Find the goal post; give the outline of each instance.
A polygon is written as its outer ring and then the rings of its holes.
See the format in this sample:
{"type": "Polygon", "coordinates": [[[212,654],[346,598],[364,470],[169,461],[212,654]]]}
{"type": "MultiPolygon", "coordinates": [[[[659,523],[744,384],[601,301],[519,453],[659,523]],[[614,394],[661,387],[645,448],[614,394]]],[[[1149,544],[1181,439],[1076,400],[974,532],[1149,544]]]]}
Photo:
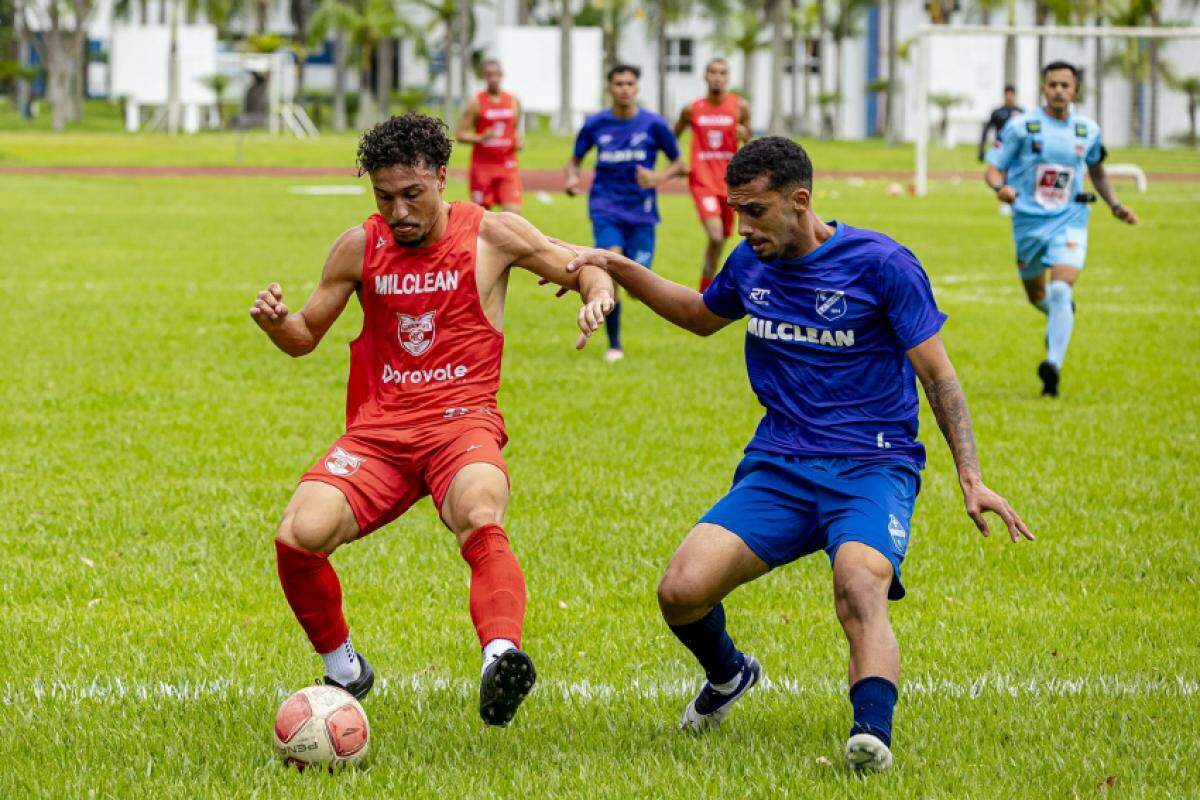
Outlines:
{"type": "MultiPolygon", "coordinates": [[[[935,88],[935,80],[931,73],[935,59],[934,42],[944,38],[958,41],[960,45],[987,38],[999,39],[1002,53],[1004,38],[1011,36],[1018,39],[1033,40],[1039,37],[1056,40],[1069,39],[1073,40],[1094,42],[1111,39],[1157,40],[1161,41],[1195,39],[1200,41],[1200,27],[1172,27],[1038,26],[926,25],[919,28],[914,37],[915,55],[915,149],[914,190],[916,195],[924,196],[928,193],[929,179],[928,164],[931,126],[930,97],[935,88]]],[[[1003,59],[982,57],[1001,76],[1005,68],[1003,59]]],[[[1029,58],[1018,58],[1018,71],[1028,72],[1029,58]]],[[[1057,56],[1051,51],[1046,53],[1047,60],[1055,60],[1057,56]]],[[[1200,74],[1200,62],[1190,70],[1200,74]]],[[[1099,91],[1099,86],[1093,86],[1090,91],[1099,91]]],[[[977,62],[981,56],[974,52],[977,62]]]]}

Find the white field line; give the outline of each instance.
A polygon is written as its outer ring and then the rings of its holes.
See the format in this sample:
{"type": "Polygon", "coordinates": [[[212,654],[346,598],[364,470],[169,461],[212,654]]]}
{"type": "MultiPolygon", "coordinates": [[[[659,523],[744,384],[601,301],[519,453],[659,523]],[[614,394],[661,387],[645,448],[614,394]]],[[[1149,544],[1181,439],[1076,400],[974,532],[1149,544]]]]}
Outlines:
{"type": "MultiPolygon", "coordinates": [[[[1138,315],[1155,315],[1200,314],[1200,308],[1189,305],[1175,305],[1177,306],[1101,303],[1084,302],[1080,310],[1084,313],[1095,311],[1104,313],[1138,315]]],[[[939,297],[946,297],[955,301],[999,305],[1024,305],[1024,301],[1014,298],[942,287],[936,289],[935,294],[939,297]]]]}
{"type": "MultiPolygon", "coordinates": [[[[947,699],[1028,698],[1046,697],[1121,698],[1150,697],[1189,698],[1200,696],[1200,679],[1181,676],[1103,676],[1067,678],[1020,678],[993,673],[966,682],[927,676],[902,680],[902,695],[947,699]]],[[[112,676],[98,676],[88,682],[54,680],[15,684],[9,681],[0,686],[0,705],[55,703],[193,701],[208,699],[284,698],[289,692],[288,688],[220,679],[190,682],[143,682],[112,676]]],[[[625,699],[690,698],[698,689],[698,680],[690,678],[673,681],[636,680],[621,686],[586,681],[542,680],[536,690],[570,702],[604,702],[625,699]]],[[[399,697],[449,695],[472,697],[478,692],[477,680],[439,678],[422,673],[400,679],[379,678],[372,694],[399,697]]],[[[765,679],[758,690],[787,697],[842,696],[847,691],[843,681],[833,680],[765,679]]]]}

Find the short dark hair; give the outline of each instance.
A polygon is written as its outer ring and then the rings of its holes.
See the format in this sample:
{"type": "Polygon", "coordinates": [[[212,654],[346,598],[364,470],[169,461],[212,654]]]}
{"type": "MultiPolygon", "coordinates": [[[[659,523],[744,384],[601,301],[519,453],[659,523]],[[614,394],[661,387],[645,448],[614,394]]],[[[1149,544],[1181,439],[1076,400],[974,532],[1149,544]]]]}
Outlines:
{"type": "Polygon", "coordinates": [[[813,167],[808,155],[801,145],[785,137],[770,136],[752,140],[737,151],[726,170],[726,184],[731,187],[741,186],[751,182],[764,175],[768,176],[770,189],[777,190],[798,185],[811,190],[813,177],[813,167]]]}
{"type": "Polygon", "coordinates": [[[1007,93],[1011,92],[1015,94],[1016,92],[1015,86],[1011,84],[1006,84],[1004,88],[1004,92],[1007,93]]]}
{"type": "Polygon", "coordinates": [[[406,166],[423,166],[435,170],[448,164],[452,146],[447,127],[443,121],[434,117],[413,113],[394,116],[376,125],[363,134],[358,147],[357,158],[359,175],[371,172],[379,168],[397,165],[406,166]]]}
{"type": "Polygon", "coordinates": [[[1076,66],[1066,61],[1058,60],[1045,65],[1042,70],[1042,76],[1044,80],[1050,71],[1066,69],[1071,72],[1077,84],[1079,80],[1079,72],[1076,66]]]}
{"type": "Polygon", "coordinates": [[[715,64],[725,64],[728,68],[728,61],[723,57],[714,57],[707,62],[705,69],[706,70],[715,64]]]}
{"type": "Polygon", "coordinates": [[[624,73],[631,73],[635,79],[640,79],[641,75],[641,71],[638,67],[631,65],[622,63],[614,66],[608,70],[606,77],[606,82],[611,82],[616,75],[624,73]]]}

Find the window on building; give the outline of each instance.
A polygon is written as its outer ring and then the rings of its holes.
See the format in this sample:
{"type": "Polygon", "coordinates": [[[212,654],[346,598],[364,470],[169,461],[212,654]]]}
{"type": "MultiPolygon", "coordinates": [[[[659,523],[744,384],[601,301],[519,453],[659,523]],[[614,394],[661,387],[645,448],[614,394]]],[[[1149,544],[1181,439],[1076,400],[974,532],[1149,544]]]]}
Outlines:
{"type": "Polygon", "coordinates": [[[692,38],[680,37],[682,38],[668,38],[667,43],[667,52],[666,65],[668,73],[679,73],[690,74],[694,72],[694,43],[692,38]]]}

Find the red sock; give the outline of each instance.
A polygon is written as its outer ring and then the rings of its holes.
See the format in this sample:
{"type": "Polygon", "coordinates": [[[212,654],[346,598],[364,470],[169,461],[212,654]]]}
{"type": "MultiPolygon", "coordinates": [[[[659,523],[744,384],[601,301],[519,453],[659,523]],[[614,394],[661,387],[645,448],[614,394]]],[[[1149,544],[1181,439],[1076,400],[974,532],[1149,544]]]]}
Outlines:
{"type": "Polygon", "coordinates": [[[503,529],[499,524],[489,524],[474,530],[462,545],[461,555],[471,568],[470,597],[470,613],[482,647],[495,638],[509,639],[520,647],[523,621],[526,605],[526,586],[523,574],[503,529]]]}
{"type": "Polygon", "coordinates": [[[706,291],[708,287],[712,284],[713,279],[706,276],[702,276],[700,280],[699,289],[700,293],[706,291]]]}
{"type": "Polygon", "coordinates": [[[277,568],[284,594],[295,615],[318,653],[327,653],[336,649],[345,642],[349,634],[342,610],[342,593],[338,578],[326,554],[312,552],[290,546],[276,539],[277,568]]]}

